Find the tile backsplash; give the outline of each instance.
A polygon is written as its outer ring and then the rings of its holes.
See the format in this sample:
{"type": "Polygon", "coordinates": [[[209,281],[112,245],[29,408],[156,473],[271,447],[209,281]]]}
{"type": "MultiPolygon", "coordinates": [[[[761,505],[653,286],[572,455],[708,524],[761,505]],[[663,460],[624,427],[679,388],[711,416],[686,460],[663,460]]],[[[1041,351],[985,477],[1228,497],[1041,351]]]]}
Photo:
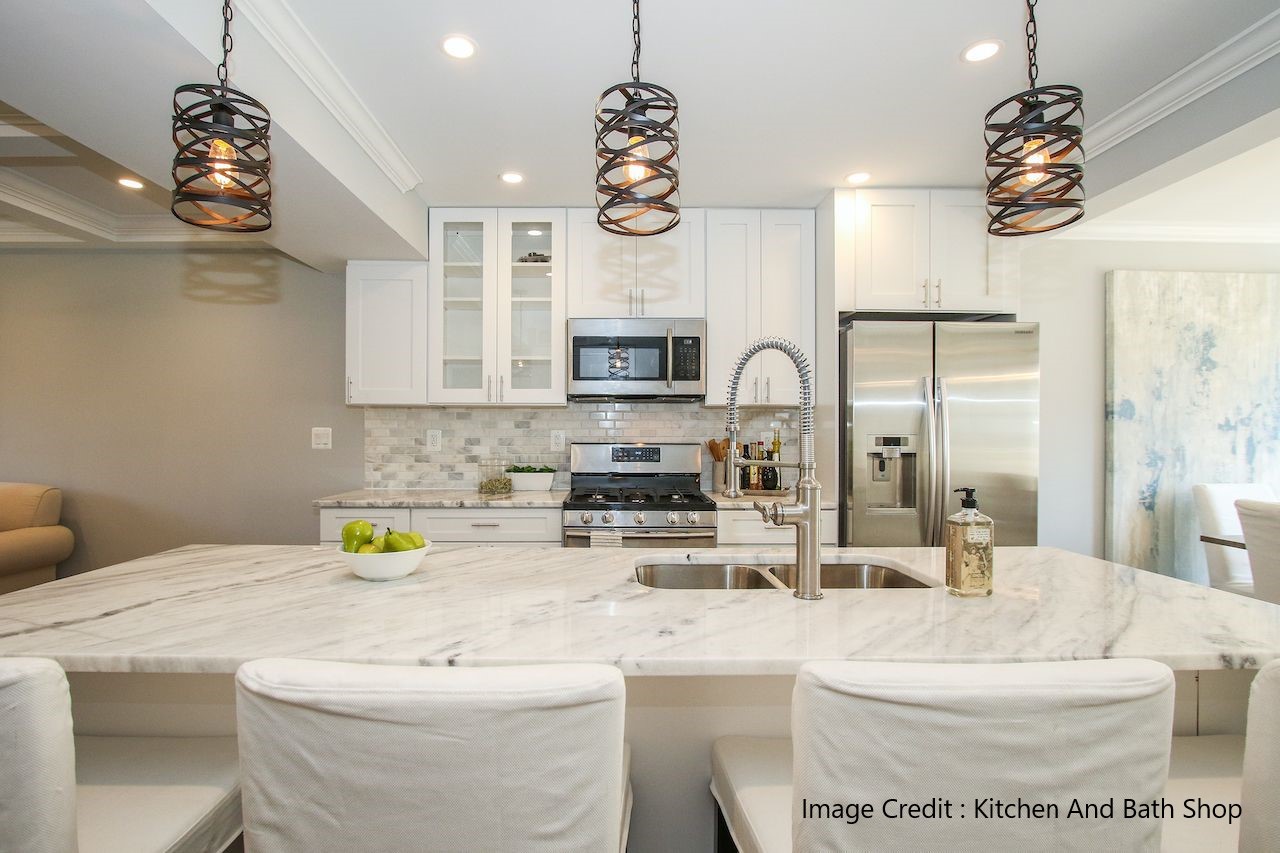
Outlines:
{"type": "MultiPolygon", "coordinates": [[[[477,462],[495,456],[516,464],[550,465],[556,467],[555,488],[568,486],[569,445],[575,442],[642,441],[703,443],[703,487],[710,488],[711,457],[704,447],[707,439],[724,437],[724,408],[707,408],[695,403],[620,403],[571,402],[564,408],[481,408],[477,407],[365,408],[365,485],[369,488],[470,488],[478,484],[477,462]],[[427,430],[442,431],[442,450],[427,452],[427,430]],[[552,432],[561,429],[567,434],[565,450],[552,450],[552,432]]],[[[794,409],[741,409],[742,440],[771,440],[773,422],[782,423],[783,459],[797,458],[798,416],[794,409]]],[[[794,470],[782,470],[784,485],[795,480],[794,470]]]]}

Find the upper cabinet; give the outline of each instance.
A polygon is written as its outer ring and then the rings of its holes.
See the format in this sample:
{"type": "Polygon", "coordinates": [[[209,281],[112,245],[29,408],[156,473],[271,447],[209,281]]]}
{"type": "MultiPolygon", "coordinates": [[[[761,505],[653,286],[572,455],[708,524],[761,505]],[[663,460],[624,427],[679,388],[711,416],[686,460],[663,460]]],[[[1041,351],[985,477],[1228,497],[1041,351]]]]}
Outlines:
{"type": "MultiPolygon", "coordinates": [[[[840,310],[875,311],[1009,312],[1016,309],[1016,297],[997,255],[1002,251],[1001,240],[987,235],[985,200],[980,190],[873,189],[843,192],[852,193],[852,234],[833,234],[835,251],[852,250],[853,288],[837,286],[840,310]]],[[[849,227],[844,217],[836,215],[836,228],[849,227]]],[[[836,198],[837,215],[849,198],[836,198]]],[[[836,270],[844,266],[837,257],[836,270]]]]}
{"type": "Polygon", "coordinates": [[[568,316],[572,318],[664,317],[677,318],[703,317],[706,307],[706,211],[699,209],[682,210],[680,226],[664,234],[642,237],[626,237],[607,233],[597,225],[595,208],[579,208],[567,210],[568,298],[568,316]]]}
{"type": "MultiPolygon", "coordinates": [[[[707,323],[707,405],[725,405],[728,381],[738,356],[749,343],[762,336],[781,336],[799,345],[813,365],[815,344],[815,246],[814,213],[810,210],[710,210],[706,214],[707,323]]],[[[739,388],[740,405],[796,406],[799,402],[799,377],[789,358],[780,352],[768,351],[756,356],[745,369],[739,388]]]]}
{"type": "Polygon", "coordinates": [[[385,405],[422,405],[428,402],[427,359],[428,292],[428,264],[419,262],[372,261],[350,261],[346,273],[346,402],[350,404],[385,405]]]}
{"type": "Polygon", "coordinates": [[[565,251],[565,218],[563,209],[432,209],[431,214],[431,316],[428,337],[428,400],[439,405],[564,404],[565,251]]]}

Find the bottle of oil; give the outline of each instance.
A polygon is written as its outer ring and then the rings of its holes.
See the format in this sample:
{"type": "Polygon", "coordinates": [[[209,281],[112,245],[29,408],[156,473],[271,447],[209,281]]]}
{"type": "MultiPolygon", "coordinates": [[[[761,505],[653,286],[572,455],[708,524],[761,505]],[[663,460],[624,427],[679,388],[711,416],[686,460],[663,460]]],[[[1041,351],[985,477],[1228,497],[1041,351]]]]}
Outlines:
{"type": "Polygon", "coordinates": [[[946,519],[946,586],[951,594],[964,597],[990,596],[992,592],[994,521],[980,512],[973,488],[958,488],[955,492],[964,494],[961,510],[946,519]]]}

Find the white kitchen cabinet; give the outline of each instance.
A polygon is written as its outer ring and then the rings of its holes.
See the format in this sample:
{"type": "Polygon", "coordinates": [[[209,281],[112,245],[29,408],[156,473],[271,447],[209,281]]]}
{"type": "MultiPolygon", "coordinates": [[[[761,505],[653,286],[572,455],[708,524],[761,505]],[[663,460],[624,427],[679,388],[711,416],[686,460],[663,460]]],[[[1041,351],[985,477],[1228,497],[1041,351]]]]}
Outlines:
{"type": "Polygon", "coordinates": [[[406,508],[370,508],[354,507],[352,508],[321,508],[320,513],[320,536],[321,544],[341,544],[341,531],[344,525],[355,520],[366,520],[374,526],[375,535],[382,535],[389,529],[406,531],[411,529],[410,509],[406,508]]]}
{"type": "Polygon", "coordinates": [[[562,517],[560,508],[414,508],[411,515],[412,527],[433,542],[502,543],[523,543],[558,544],[561,540],[562,517]]]}
{"type": "Polygon", "coordinates": [[[704,317],[705,308],[705,233],[706,211],[699,209],[682,210],[680,226],[664,234],[642,237],[628,237],[607,233],[597,225],[595,208],[574,208],[567,211],[567,290],[568,316],[572,318],[667,317],[676,318],[704,317]]]}
{"type": "Polygon", "coordinates": [[[563,209],[432,209],[431,214],[431,309],[428,369],[428,400],[435,405],[555,405],[564,403],[565,345],[565,222],[563,209]],[[530,253],[550,260],[526,260],[530,253]]]}
{"type": "MultiPolygon", "coordinates": [[[[722,506],[717,509],[717,547],[760,544],[784,546],[795,544],[795,528],[790,526],[778,527],[764,523],[759,513],[753,509],[727,509],[722,506]]],[[[837,511],[832,509],[820,510],[820,545],[837,545],[838,533],[837,511]]]]}
{"type": "MultiPolygon", "coordinates": [[[[748,343],[762,336],[781,336],[797,343],[813,363],[815,340],[815,254],[813,210],[711,210],[707,212],[706,240],[707,292],[707,405],[725,405],[728,380],[737,358],[748,343]]],[[[772,351],[758,354],[745,369],[740,385],[739,402],[744,405],[796,406],[799,402],[799,378],[788,356],[772,351]]]]}
{"type": "Polygon", "coordinates": [[[984,194],[975,190],[907,189],[868,189],[855,192],[853,287],[853,305],[840,304],[842,310],[933,312],[999,312],[1015,310],[1016,301],[1004,277],[994,272],[998,241],[987,234],[984,194]]]}
{"type": "Polygon", "coordinates": [[[353,261],[348,263],[346,274],[346,403],[366,405],[424,405],[428,399],[427,331],[429,314],[428,301],[428,264],[419,262],[353,261]]]}

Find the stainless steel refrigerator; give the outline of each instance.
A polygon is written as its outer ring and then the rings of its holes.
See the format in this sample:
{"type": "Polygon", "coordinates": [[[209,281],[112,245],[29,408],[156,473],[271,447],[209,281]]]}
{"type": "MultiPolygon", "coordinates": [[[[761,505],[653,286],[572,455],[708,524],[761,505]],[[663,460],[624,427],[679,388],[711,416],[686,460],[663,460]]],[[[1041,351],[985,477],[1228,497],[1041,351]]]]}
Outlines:
{"type": "Polygon", "coordinates": [[[956,488],[975,487],[981,510],[995,520],[996,545],[1035,545],[1037,541],[1037,491],[1039,460],[1039,370],[1038,323],[996,322],[958,322],[851,320],[841,327],[841,546],[942,546],[944,519],[961,508],[956,488]]]}

